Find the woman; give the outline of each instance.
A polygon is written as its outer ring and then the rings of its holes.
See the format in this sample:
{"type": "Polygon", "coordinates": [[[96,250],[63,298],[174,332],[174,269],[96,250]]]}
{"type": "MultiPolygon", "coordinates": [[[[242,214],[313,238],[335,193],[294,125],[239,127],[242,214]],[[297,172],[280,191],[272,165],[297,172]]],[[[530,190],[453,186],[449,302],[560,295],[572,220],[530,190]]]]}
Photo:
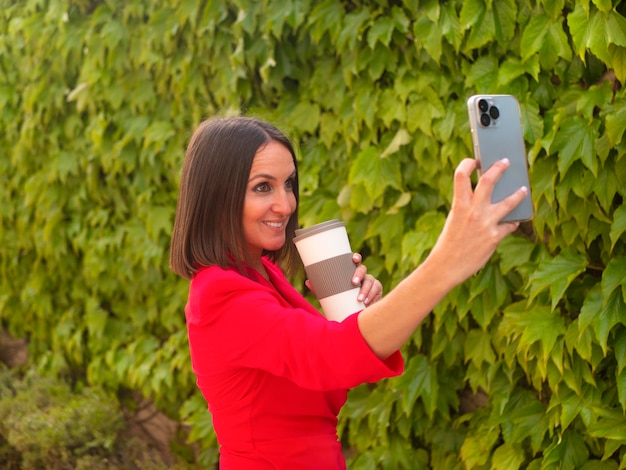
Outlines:
{"type": "Polygon", "coordinates": [[[497,223],[524,198],[525,187],[498,204],[491,204],[490,197],[494,183],[509,165],[506,161],[498,162],[482,176],[474,192],[469,178],[475,167],[474,160],[464,159],[456,170],[453,204],[442,233],[426,261],[382,299],[382,286],[368,274],[356,255],[355,283],[363,282],[359,294],[368,308],[347,317],[342,323],[328,321],[289,284],[278,264],[293,270],[298,260],[292,240],[297,227],[298,177],[294,150],[286,137],[272,125],[250,117],[205,120],[198,128],[190,140],[183,167],[178,204],[172,239],[170,265],[175,272],[191,281],[186,313],[192,364],[198,386],[208,403],[220,447],[220,469],[345,469],[345,463],[336,431],[337,417],[351,387],[400,374],[404,368],[399,349],[433,308],[452,288],[482,268],[501,239],[516,229],[518,223],[497,223]]]}

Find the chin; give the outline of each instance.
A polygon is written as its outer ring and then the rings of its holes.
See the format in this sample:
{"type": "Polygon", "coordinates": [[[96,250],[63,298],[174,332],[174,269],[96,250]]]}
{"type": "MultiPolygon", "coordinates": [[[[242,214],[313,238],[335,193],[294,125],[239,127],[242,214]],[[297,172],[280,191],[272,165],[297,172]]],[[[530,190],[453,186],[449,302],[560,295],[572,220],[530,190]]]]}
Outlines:
{"type": "Polygon", "coordinates": [[[268,244],[265,248],[266,251],[277,251],[284,247],[285,243],[285,240],[281,241],[283,242],[278,243],[268,244]]]}

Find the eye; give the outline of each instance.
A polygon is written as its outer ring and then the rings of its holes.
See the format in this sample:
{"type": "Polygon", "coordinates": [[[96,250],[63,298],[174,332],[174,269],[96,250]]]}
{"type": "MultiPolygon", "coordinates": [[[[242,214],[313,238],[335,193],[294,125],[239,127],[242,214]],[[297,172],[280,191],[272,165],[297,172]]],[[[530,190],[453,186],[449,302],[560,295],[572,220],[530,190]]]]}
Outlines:
{"type": "Polygon", "coordinates": [[[263,193],[264,192],[269,192],[271,189],[270,185],[266,182],[265,182],[257,184],[254,188],[254,191],[263,193]]]}
{"type": "Polygon", "coordinates": [[[295,186],[295,178],[289,178],[285,183],[285,187],[290,190],[293,190],[295,186]]]}

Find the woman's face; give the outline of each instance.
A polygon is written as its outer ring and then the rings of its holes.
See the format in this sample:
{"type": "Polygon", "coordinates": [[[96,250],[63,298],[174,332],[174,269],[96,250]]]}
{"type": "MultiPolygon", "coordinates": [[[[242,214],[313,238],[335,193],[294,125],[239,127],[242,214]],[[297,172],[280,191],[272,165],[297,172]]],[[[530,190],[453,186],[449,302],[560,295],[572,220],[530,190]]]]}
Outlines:
{"type": "Polygon", "coordinates": [[[278,142],[271,141],[258,150],[253,160],[247,185],[243,211],[243,230],[250,254],[256,257],[261,257],[263,250],[274,251],[280,249],[286,241],[286,228],[289,218],[296,209],[296,199],[293,189],[295,183],[296,171],[292,156],[288,149],[278,142]]]}

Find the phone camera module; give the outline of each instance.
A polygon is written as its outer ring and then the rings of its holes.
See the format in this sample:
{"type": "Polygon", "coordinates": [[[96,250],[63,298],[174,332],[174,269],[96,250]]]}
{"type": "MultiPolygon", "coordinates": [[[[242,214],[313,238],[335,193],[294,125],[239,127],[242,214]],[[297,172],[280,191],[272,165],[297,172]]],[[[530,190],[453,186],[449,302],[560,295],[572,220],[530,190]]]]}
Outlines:
{"type": "Polygon", "coordinates": [[[500,112],[497,106],[494,105],[490,100],[486,99],[480,99],[477,104],[480,116],[480,124],[484,127],[492,127],[497,126],[497,121],[500,116],[500,112]]]}

